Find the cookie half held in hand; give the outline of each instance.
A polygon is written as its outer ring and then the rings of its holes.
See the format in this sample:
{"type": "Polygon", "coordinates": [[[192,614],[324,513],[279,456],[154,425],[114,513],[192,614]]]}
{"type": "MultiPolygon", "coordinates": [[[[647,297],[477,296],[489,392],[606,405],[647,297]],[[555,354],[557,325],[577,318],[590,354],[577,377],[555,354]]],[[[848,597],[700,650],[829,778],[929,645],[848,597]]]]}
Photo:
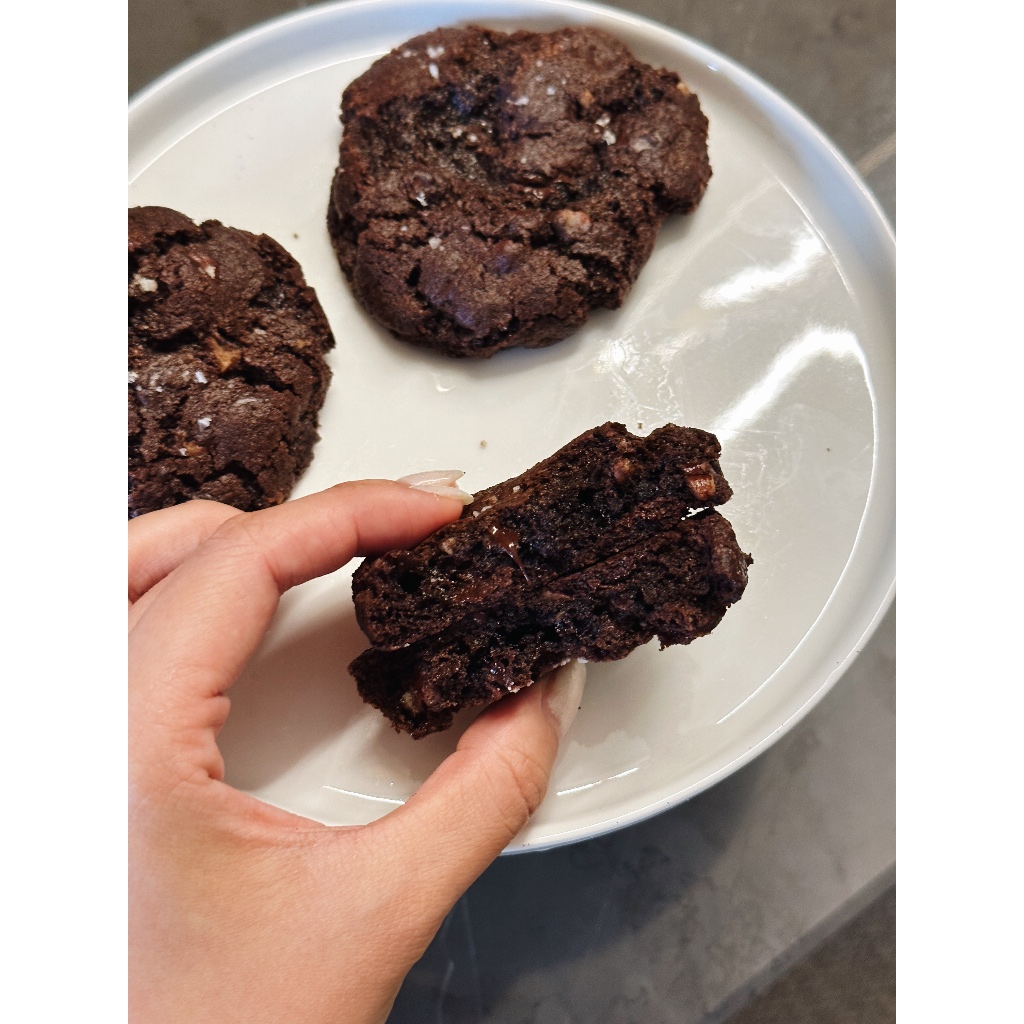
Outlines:
{"type": "Polygon", "coordinates": [[[324,355],[335,343],[314,290],[306,285],[299,264],[272,238],[224,226],[214,219],[198,224],[172,209],[140,206],[128,212],[128,314],[129,518],[195,498],[215,499],[248,512],[282,502],[310,462],[317,435],[318,416],[332,376],[324,355]]]}
{"type": "Polygon", "coordinates": [[[617,661],[657,636],[663,646],[685,644],[710,632],[744,592],[751,558],[740,549],[730,523],[716,510],[732,493],[719,465],[720,445],[710,432],[668,424],[646,437],[633,436],[621,424],[609,423],[588,431],[524,474],[477,494],[462,516],[413,548],[366,559],[353,574],[353,592],[357,619],[373,645],[349,666],[363,699],[384,713],[397,730],[419,737],[449,727],[457,711],[490,703],[537,681],[545,672],[572,659],[617,661]]]}
{"type": "Polygon", "coordinates": [[[489,357],[503,348],[549,346],[581,327],[594,307],[619,307],[650,255],[665,217],[692,211],[703,195],[711,175],[707,149],[708,123],[696,97],[675,73],[639,62],[621,42],[595,28],[573,27],[550,33],[505,33],[472,27],[439,29],[409,41],[382,58],[347,88],[342,98],[343,137],[328,212],[328,227],[339,262],[363,308],[398,337],[455,357],[489,357]]]}

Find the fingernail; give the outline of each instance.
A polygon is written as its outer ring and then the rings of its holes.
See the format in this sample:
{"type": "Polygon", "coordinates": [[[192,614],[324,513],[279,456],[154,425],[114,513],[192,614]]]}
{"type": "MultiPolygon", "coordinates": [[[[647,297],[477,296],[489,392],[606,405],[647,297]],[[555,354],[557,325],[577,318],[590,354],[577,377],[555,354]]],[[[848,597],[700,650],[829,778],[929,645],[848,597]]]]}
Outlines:
{"type": "Polygon", "coordinates": [[[460,489],[456,485],[456,481],[464,475],[463,471],[451,470],[435,470],[403,476],[397,481],[414,489],[461,501],[463,505],[469,505],[474,499],[473,495],[460,489]]]}
{"type": "Polygon", "coordinates": [[[586,665],[579,661],[572,661],[552,672],[545,685],[544,701],[548,710],[555,720],[559,738],[565,737],[579,709],[586,680],[586,665]]]}

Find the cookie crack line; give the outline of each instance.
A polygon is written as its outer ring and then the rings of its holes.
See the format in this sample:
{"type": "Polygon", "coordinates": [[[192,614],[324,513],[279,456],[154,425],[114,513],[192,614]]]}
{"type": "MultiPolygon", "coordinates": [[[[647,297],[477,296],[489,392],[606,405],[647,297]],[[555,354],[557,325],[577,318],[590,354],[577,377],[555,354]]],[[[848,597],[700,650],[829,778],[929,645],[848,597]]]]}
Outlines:
{"type": "Polygon", "coordinates": [[[179,229],[175,231],[160,233],[151,239],[152,249],[140,247],[133,251],[129,248],[129,268],[132,260],[138,261],[143,257],[149,255],[165,255],[173,249],[175,245],[189,245],[193,240],[191,231],[187,229],[179,229]]]}
{"type": "MultiPolygon", "coordinates": [[[[244,329],[220,328],[200,334],[191,327],[183,328],[179,333],[155,341],[147,336],[144,324],[137,325],[137,347],[142,350],[157,351],[165,354],[174,352],[194,356],[196,361],[203,364],[203,371],[212,373],[211,380],[243,377],[249,384],[263,384],[280,393],[298,394],[292,385],[267,369],[253,363],[252,358],[259,353],[260,347],[245,339],[245,333],[271,336],[274,332],[264,327],[265,321],[251,321],[244,329]],[[218,348],[238,357],[222,369],[218,360],[218,348]]],[[[322,357],[316,346],[307,342],[301,347],[297,347],[285,340],[280,350],[316,372],[322,357]]],[[[130,381],[137,389],[146,390],[137,381],[130,381]]]]}
{"type": "MultiPolygon", "coordinates": [[[[277,377],[271,377],[263,370],[244,361],[244,357],[226,370],[216,370],[206,363],[206,367],[212,375],[206,382],[236,380],[252,387],[265,386],[276,394],[299,397],[299,392],[291,385],[277,377]]],[[[178,402],[179,407],[187,401],[188,393],[182,393],[171,399],[178,402]]],[[[130,382],[130,386],[143,393],[149,389],[136,382],[130,382]]],[[[308,368],[314,364],[296,354],[308,368]]],[[[196,351],[204,351],[203,346],[195,346],[196,351]]],[[[173,418],[175,413],[165,414],[173,418]]],[[[182,351],[184,346],[176,350],[182,351]]]]}
{"type": "MultiPolygon", "coordinates": [[[[526,583],[522,591],[517,592],[517,599],[529,600],[540,595],[554,596],[568,584],[578,580],[585,575],[599,576],[617,562],[645,551],[663,541],[678,534],[680,525],[710,515],[721,517],[721,513],[711,507],[703,507],[679,517],[678,521],[667,523],[665,527],[632,544],[627,544],[610,552],[601,559],[544,579],[540,582],[531,581],[521,563],[515,562],[526,583]]],[[[479,611],[474,610],[466,613],[462,618],[455,620],[443,631],[456,630],[479,611]]]]}

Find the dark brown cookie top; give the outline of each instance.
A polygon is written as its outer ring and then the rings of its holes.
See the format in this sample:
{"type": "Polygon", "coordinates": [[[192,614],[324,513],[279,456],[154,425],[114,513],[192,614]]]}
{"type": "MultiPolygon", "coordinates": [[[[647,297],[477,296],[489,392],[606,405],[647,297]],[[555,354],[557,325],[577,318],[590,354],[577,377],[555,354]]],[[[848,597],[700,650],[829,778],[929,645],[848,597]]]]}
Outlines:
{"type": "Polygon", "coordinates": [[[317,417],[331,377],[323,355],[335,342],[313,290],[306,285],[299,265],[275,240],[208,221],[198,225],[180,213],[158,206],[128,210],[129,518],[194,498],[208,498],[250,511],[283,501],[309,462],[317,436],[317,417]]]}
{"type": "Polygon", "coordinates": [[[621,42],[594,28],[568,28],[548,34],[445,28],[415,38],[381,59],[346,89],[342,103],[343,136],[327,221],[340,264],[365,308],[398,337],[456,356],[488,356],[505,347],[551,345],[582,325],[592,308],[619,306],[651,252],[658,229],[668,214],[690,212],[702,197],[711,173],[707,155],[707,121],[696,98],[674,73],[638,62],[621,42]]]}

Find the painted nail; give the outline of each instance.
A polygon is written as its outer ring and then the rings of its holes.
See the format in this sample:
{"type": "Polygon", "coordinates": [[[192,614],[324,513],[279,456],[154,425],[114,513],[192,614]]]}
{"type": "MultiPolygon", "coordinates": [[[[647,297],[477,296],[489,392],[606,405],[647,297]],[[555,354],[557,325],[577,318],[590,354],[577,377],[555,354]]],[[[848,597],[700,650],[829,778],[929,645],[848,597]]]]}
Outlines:
{"type": "Polygon", "coordinates": [[[579,710],[586,680],[586,665],[579,661],[572,661],[552,672],[545,683],[544,700],[548,710],[555,720],[560,738],[564,737],[568,731],[579,710]]]}
{"type": "Polygon", "coordinates": [[[435,470],[412,474],[400,478],[397,482],[405,484],[411,488],[444,497],[459,500],[464,505],[468,505],[474,500],[473,495],[460,489],[456,485],[456,481],[462,477],[465,473],[455,470],[435,470]]]}

